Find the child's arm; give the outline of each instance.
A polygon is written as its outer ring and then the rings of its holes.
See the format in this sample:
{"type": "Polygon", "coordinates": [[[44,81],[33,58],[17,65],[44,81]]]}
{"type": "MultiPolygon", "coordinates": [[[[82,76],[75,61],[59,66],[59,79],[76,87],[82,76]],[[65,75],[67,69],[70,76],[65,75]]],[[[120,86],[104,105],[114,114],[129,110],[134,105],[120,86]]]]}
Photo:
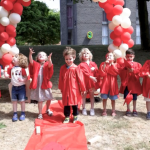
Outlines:
{"type": "Polygon", "coordinates": [[[50,68],[52,65],[52,58],[51,60],[52,53],[50,53],[48,57],[48,67],[50,68]]]}
{"type": "Polygon", "coordinates": [[[33,59],[32,54],[35,53],[33,49],[34,48],[29,48],[30,52],[29,53],[29,60],[30,64],[33,64],[33,59]]]}
{"type": "Polygon", "coordinates": [[[10,75],[10,71],[9,66],[5,66],[4,71],[4,76],[5,78],[9,78],[10,77],[9,73],[10,75]]]}
{"type": "Polygon", "coordinates": [[[150,74],[149,76],[150,72],[150,60],[147,60],[144,64],[140,71],[139,76],[141,77],[148,76],[149,78],[150,74]]]}

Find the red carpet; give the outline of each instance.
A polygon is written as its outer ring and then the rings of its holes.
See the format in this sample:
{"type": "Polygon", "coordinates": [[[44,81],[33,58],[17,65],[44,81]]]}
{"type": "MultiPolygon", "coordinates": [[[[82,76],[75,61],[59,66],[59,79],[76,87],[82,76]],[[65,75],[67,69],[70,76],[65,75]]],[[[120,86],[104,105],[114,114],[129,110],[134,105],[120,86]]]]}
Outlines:
{"type": "MultiPolygon", "coordinates": [[[[26,146],[25,150],[87,150],[87,143],[85,135],[84,125],[79,121],[74,124],[73,123],[65,124],[62,123],[64,119],[63,111],[63,107],[61,101],[59,101],[51,105],[51,109],[53,112],[53,116],[50,117],[46,114],[42,115],[44,116],[44,119],[43,120],[35,119],[35,126],[40,126],[41,128],[41,134],[37,135],[35,131],[35,129],[31,137],[28,142],[27,146],[26,146]]],[[[45,112],[45,108],[44,106],[43,113],[45,112]]]]}

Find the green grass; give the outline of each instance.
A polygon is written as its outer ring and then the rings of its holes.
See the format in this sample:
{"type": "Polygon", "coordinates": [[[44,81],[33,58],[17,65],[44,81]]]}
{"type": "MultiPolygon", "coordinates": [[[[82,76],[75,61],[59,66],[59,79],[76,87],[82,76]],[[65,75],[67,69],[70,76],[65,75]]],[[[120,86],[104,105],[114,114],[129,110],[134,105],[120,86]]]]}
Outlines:
{"type": "Polygon", "coordinates": [[[5,128],[7,126],[3,123],[0,123],[0,129],[5,128]]]}

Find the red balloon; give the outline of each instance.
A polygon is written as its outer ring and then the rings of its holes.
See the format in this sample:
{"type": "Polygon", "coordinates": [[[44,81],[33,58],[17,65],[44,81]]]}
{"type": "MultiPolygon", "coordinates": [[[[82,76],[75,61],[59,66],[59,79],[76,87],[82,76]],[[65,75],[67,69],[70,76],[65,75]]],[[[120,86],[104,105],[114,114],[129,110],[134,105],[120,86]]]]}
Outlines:
{"type": "Polygon", "coordinates": [[[5,25],[4,27],[1,23],[0,26],[0,32],[4,32],[5,30],[5,25]]]}
{"type": "Polygon", "coordinates": [[[109,3],[106,4],[104,9],[106,13],[111,13],[113,9],[113,5],[109,3]]]}
{"type": "Polygon", "coordinates": [[[16,32],[12,33],[14,34],[9,34],[10,37],[16,37],[16,32]]]}
{"type": "Polygon", "coordinates": [[[131,34],[127,32],[124,32],[121,36],[122,41],[125,42],[130,40],[131,38],[131,34]]]}
{"type": "Polygon", "coordinates": [[[107,12],[106,17],[109,21],[112,21],[112,19],[114,16],[115,15],[111,12],[112,13],[108,13],[107,12]]]}
{"type": "Polygon", "coordinates": [[[21,4],[26,7],[27,7],[31,4],[31,0],[29,2],[25,2],[22,0],[21,0],[21,4]]]}
{"type": "Polygon", "coordinates": [[[120,36],[117,36],[114,32],[113,30],[110,34],[110,38],[113,40],[116,38],[120,38],[120,36]]]}
{"type": "Polygon", "coordinates": [[[131,35],[134,31],[134,29],[131,25],[129,28],[124,28],[124,32],[129,32],[131,35]]]}
{"type": "Polygon", "coordinates": [[[16,13],[20,15],[21,16],[23,11],[23,7],[20,3],[16,2],[18,3],[15,3],[13,8],[11,12],[14,13],[16,13]]]}
{"type": "Polygon", "coordinates": [[[116,26],[114,29],[114,33],[117,35],[121,35],[123,32],[124,31],[122,27],[120,26],[116,26]]]}
{"type": "Polygon", "coordinates": [[[7,53],[2,56],[2,60],[6,66],[7,65],[10,64],[12,61],[12,55],[8,53],[7,53]]]}
{"type": "Polygon", "coordinates": [[[11,1],[13,3],[17,0],[8,0],[11,1]]]}
{"type": "Polygon", "coordinates": [[[0,48],[5,42],[0,40],[0,48]]]}
{"type": "Polygon", "coordinates": [[[12,10],[13,8],[13,3],[10,1],[6,0],[2,2],[1,5],[8,11],[12,10]]]}
{"type": "Polygon", "coordinates": [[[16,29],[13,25],[9,25],[7,26],[6,27],[6,32],[10,35],[16,33],[16,29]]]}
{"type": "Polygon", "coordinates": [[[115,4],[116,0],[109,0],[107,1],[111,4],[115,4]]]}
{"type": "Polygon", "coordinates": [[[130,41],[123,42],[126,43],[129,47],[130,48],[134,46],[134,40],[132,39],[128,40],[130,41]]]}
{"type": "Polygon", "coordinates": [[[105,4],[107,4],[107,1],[104,3],[99,2],[99,7],[103,8],[104,9],[105,8],[105,4]]]}
{"type": "Polygon", "coordinates": [[[7,45],[8,43],[11,47],[12,46],[16,44],[16,41],[14,37],[9,37],[7,41],[7,45]]]}
{"type": "Polygon", "coordinates": [[[124,0],[115,0],[117,1],[113,4],[118,5],[119,5],[123,6],[124,4],[124,0]]]}
{"type": "Polygon", "coordinates": [[[113,44],[116,46],[120,46],[122,42],[121,38],[118,37],[114,39],[113,44]]]}
{"type": "Polygon", "coordinates": [[[5,42],[6,41],[8,40],[9,36],[6,32],[1,32],[0,35],[0,40],[5,42]]]}
{"type": "Polygon", "coordinates": [[[5,0],[1,0],[0,5],[1,7],[2,5],[5,0]]]}
{"type": "Polygon", "coordinates": [[[114,14],[116,15],[120,15],[123,11],[123,7],[119,5],[115,5],[117,6],[114,6],[113,11],[114,14]]]}

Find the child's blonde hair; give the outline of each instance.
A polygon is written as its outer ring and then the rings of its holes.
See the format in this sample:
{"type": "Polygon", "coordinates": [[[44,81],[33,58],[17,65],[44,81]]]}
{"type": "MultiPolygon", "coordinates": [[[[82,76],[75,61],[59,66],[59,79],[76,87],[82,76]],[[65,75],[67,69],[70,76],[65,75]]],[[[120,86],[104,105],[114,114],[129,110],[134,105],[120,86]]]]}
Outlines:
{"type": "Polygon", "coordinates": [[[48,56],[47,55],[44,51],[40,51],[40,52],[39,51],[35,57],[35,61],[39,62],[38,59],[39,52],[40,54],[41,52],[44,53],[45,53],[46,57],[47,57],[45,61],[49,60],[48,59],[48,56]]]}
{"type": "Polygon", "coordinates": [[[19,65],[21,68],[27,68],[28,66],[28,58],[24,55],[21,53],[19,53],[18,55],[19,59],[18,57],[19,65]]]}
{"type": "Polygon", "coordinates": [[[70,47],[66,47],[63,52],[63,56],[66,57],[64,56],[70,55],[75,58],[76,58],[76,50],[74,50],[74,49],[70,47]]]}
{"type": "Polygon", "coordinates": [[[90,57],[89,60],[92,61],[93,57],[92,53],[91,52],[88,48],[82,48],[79,54],[79,58],[81,62],[83,61],[82,56],[84,52],[89,52],[90,57]]]}
{"type": "Polygon", "coordinates": [[[106,59],[107,57],[107,55],[111,53],[112,55],[113,53],[114,59],[114,63],[116,61],[116,57],[113,52],[108,52],[105,56],[106,59]]]}

